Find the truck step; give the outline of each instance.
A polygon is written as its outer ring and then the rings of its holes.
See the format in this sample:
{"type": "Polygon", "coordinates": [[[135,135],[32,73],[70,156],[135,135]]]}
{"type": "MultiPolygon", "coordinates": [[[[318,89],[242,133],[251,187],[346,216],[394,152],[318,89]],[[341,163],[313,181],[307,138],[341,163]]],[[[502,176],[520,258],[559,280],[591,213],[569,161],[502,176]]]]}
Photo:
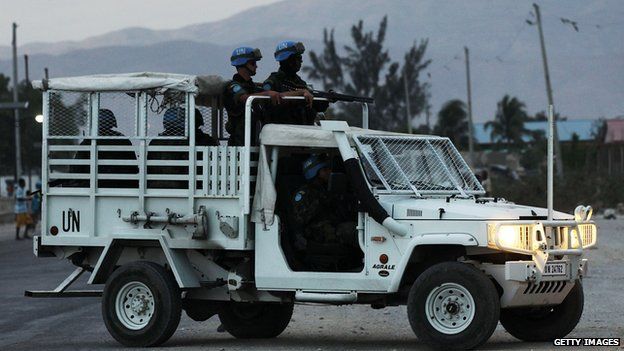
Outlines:
{"type": "Polygon", "coordinates": [[[357,293],[353,292],[313,292],[297,291],[295,294],[295,301],[302,302],[311,302],[334,303],[352,303],[357,301],[357,293]]]}

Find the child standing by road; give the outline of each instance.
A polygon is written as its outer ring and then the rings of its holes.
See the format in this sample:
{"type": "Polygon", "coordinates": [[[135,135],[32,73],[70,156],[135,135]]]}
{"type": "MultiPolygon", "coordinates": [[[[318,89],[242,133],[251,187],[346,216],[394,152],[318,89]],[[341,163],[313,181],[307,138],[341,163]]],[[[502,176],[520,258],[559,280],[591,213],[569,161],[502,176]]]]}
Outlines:
{"type": "Polygon", "coordinates": [[[25,187],[25,180],[20,177],[18,184],[15,194],[16,234],[16,240],[21,240],[19,235],[20,227],[24,226],[24,237],[25,239],[29,238],[28,233],[28,227],[32,224],[32,220],[30,216],[28,203],[31,199],[27,195],[25,187]]]}

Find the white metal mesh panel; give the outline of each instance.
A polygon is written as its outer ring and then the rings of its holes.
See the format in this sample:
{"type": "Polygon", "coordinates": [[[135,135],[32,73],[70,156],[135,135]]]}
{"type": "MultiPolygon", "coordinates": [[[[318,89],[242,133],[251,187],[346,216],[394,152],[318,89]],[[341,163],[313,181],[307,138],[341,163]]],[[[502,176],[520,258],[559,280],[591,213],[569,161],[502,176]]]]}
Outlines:
{"type": "Polygon", "coordinates": [[[150,137],[176,139],[182,139],[186,137],[188,132],[186,127],[187,123],[186,100],[184,94],[165,95],[161,94],[150,94],[147,99],[147,136],[150,137]]]}
{"type": "Polygon", "coordinates": [[[122,138],[137,135],[137,116],[138,106],[137,101],[138,93],[130,92],[126,93],[113,92],[109,93],[99,93],[98,130],[98,137],[115,138],[122,138]]]}
{"type": "Polygon", "coordinates": [[[365,161],[364,168],[370,181],[375,185],[384,187],[393,191],[412,191],[419,195],[430,193],[469,194],[484,193],[483,188],[448,138],[371,136],[356,136],[356,142],[365,161]]]}
{"type": "Polygon", "coordinates": [[[89,94],[85,93],[71,92],[55,91],[49,93],[48,115],[49,114],[48,136],[54,138],[80,138],[88,134],[89,128],[89,94]]]}
{"type": "Polygon", "coordinates": [[[229,139],[230,135],[230,133],[228,133],[226,129],[226,125],[228,121],[228,115],[226,109],[222,109],[222,115],[220,121],[221,136],[220,137],[226,140],[229,139]]]}

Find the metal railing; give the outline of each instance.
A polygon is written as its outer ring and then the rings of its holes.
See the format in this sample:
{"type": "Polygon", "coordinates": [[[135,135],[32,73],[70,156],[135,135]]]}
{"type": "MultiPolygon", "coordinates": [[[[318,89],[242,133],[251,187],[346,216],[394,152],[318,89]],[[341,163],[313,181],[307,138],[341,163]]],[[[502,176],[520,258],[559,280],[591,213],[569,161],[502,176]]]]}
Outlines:
{"type": "MultiPolygon", "coordinates": [[[[243,169],[242,180],[245,184],[249,184],[251,174],[250,170],[251,154],[251,127],[252,107],[254,102],[260,100],[267,100],[271,98],[267,96],[249,96],[246,101],[245,109],[244,144],[245,148],[244,157],[242,161],[243,169]]],[[[250,190],[248,186],[245,186],[243,195],[245,200],[243,214],[249,214],[251,205],[250,194],[250,190]]],[[[368,113],[368,103],[361,103],[362,111],[362,122],[363,128],[367,129],[369,124],[368,121],[369,118],[368,113]]],[[[301,96],[293,96],[289,97],[281,97],[285,100],[304,100],[305,98],[301,96]]],[[[330,101],[325,98],[316,98],[315,96],[314,101],[330,101]]]]}

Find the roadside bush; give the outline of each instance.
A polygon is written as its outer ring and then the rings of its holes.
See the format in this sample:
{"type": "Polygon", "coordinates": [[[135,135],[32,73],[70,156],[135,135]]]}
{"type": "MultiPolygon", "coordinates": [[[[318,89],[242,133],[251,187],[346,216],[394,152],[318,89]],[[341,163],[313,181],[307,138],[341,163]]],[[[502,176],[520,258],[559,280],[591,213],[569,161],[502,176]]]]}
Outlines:
{"type": "MultiPolygon", "coordinates": [[[[560,181],[555,177],[554,184],[554,209],[570,213],[580,204],[590,205],[596,210],[615,207],[620,202],[624,202],[624,178],[620,176],[610,176],[606,174],[595,174],[578,172],[567,172],[564,179],[560,181]]],[[[519,204],[546,207],[547,191],[546,176],[545,172],[540,172],[534,175],[527,176],[518,181],[500,177],[492,177],[493,196],[501,197],[519,204]]]]}

